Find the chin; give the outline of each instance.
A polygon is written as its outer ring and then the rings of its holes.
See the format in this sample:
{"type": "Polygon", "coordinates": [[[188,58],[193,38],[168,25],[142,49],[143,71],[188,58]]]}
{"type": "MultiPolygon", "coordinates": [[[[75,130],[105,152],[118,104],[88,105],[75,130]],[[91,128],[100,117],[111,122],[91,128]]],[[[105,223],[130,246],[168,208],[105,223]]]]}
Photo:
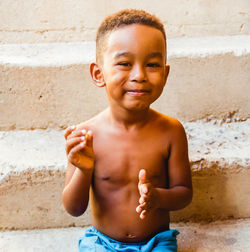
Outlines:
{"type": "Polygon", "coordinates": [[[151,104],[139,104],[137,105],[130,105],[126,106],[126,109],[130,111],[135,111],[133,112],[137,111],[141,111],[144,110],[149,109],[150,105],[151,104]]]}

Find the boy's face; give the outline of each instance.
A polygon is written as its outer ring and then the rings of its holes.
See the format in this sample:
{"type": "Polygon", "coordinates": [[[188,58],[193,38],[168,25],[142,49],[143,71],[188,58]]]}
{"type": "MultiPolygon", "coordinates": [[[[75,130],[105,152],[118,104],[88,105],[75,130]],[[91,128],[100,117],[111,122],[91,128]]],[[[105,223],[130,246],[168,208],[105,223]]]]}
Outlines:
{"type": "Polygon", "coordinates": [[[106,41],[106,48],[103,54],[103,59],[101,69],[110,105],[111,106],[119,106],[129,110],[141,110],[146,109],[160,96],[165,85],[169,70],[169,66],[166,66],[166,50],[165,41],[162,33],[158,29],[148,26],[136,24],[132,24],[118,29],[110,33],[106,41]]]}

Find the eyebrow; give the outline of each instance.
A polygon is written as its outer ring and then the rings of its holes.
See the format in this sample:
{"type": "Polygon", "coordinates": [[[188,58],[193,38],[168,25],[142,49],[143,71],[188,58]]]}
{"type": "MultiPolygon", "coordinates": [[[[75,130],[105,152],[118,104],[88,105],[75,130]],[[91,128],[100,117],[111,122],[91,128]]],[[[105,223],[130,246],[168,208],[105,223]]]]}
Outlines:
{"type": "Polygon", "coordinates": [[[120,52],[116,53],[114,58],[117,59],[119,59],[121,57],[128,57],[134,55],[132,53],[126,52],[120,52]]]}
{"type": "MultiPolygon", "coordinates": [[[[116,53],[116,54],[114,58],[117,59],[119,59],[121,57],[126,57],[133,56],[133,54],[129,52],[120,52],[116,53]]],[[[158,58],[162,59],[163,57],[162,53],[160,52],[154,52],[150,53],[147,57],[148,58],[158,58]]]]}
{"type": "Polygon", "coordinates": [[[150,54],[149,53],[148,58],[158,58],[162,59],[163,57],[162,53],[160,52],[154,52],[150,54]]]}

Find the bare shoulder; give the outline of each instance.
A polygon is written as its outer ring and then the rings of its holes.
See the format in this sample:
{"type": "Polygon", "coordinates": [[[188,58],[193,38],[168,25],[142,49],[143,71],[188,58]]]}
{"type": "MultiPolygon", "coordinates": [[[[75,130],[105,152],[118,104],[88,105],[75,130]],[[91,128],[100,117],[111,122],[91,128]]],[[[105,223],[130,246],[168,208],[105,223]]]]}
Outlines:
{"type": "Polygon", "coordinates": [[[102,121],[103,122],[104,122],[106,115],[106,109],[95,116],[86,121],[80,123],[76,125],[76,128],[79,130],[84,130],[82,129],[88,130],[92,130],[94,132],[99,130],[102,121]]]}
{"type": "Polygon", "coordinates": [[[168,116],[156,111],[152,110],[153,114],[154,121],[155,121],[158,127],[160,127],[161,130],[167,133],[169,133],[173,134],[173,133],[177,134],[181,134],[185,133],[184,127],[183,126],[180,121],[172,117],[168,116]]]}

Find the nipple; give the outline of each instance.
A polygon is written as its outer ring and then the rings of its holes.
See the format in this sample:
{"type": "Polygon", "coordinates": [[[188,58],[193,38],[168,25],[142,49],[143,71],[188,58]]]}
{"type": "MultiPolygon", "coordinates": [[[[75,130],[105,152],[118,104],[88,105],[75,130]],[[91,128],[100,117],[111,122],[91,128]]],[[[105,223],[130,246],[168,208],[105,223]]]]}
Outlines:
{"type": "Polygon", "coordinates": [[[102,180],[109,180],[111,178],[108,176],[104,175],[103,177],[102,175],[102,180]]]}

